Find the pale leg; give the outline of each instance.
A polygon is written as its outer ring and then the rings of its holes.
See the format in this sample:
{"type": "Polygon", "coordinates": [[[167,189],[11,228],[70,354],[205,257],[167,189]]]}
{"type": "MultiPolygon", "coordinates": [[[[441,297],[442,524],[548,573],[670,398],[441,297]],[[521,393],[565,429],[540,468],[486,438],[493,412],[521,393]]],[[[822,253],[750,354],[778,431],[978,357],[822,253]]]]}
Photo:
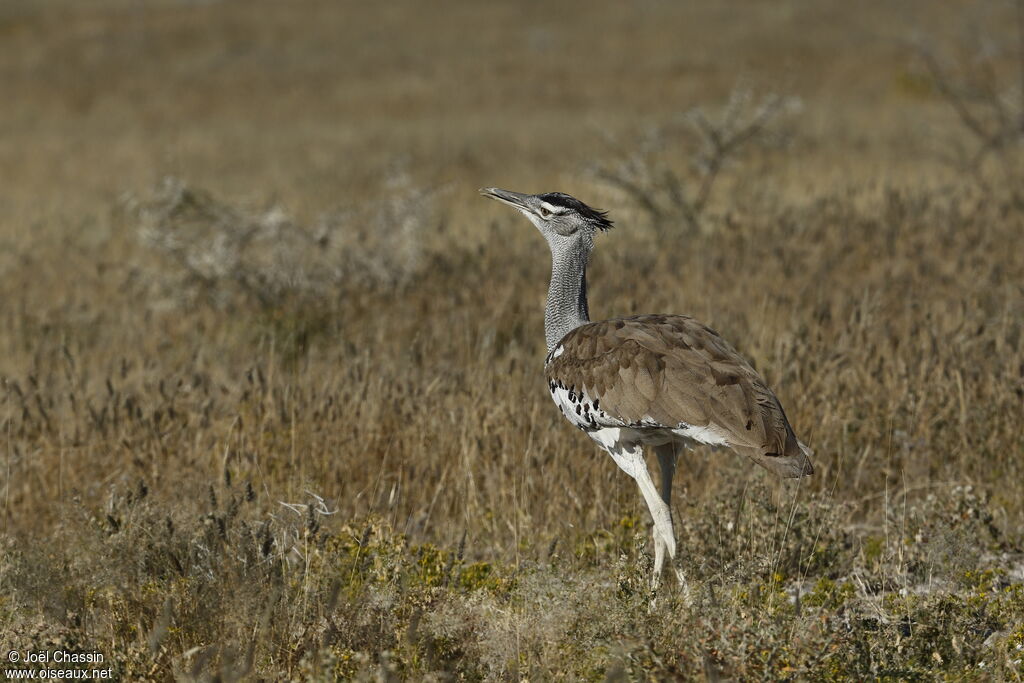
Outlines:
{"type": "Polygon", "coordinates": [[[665,544],[656,528],[653,533],[653,540],[655,548],[655,556],[652,581],[655,588],[660,580],[660,576],[663,568],[665,553],[665,544]]]}
{"type": "MultiPolygon", "coordinates": [[[[661,477],[661,498],[669,506],[671,515],[670,494],[675,465],[675,455],[671,445],[654,448],[659,461],[661,477]]],[[[663,569],[666,548],[665,543],[660,534],[655,530],[654,536],[655,552],[654,573],[655,577],[660,577],[663,569]]]]}
{"type": "Polygon", "coordinates": [[[656,485],[652,479],[643,456],[642,446],[638,444],[624,444],[607,450],[621,469],[635,479],[648,506],[654,522],[655,560],[655,570],[652,579],[652,586],[657,587],[665,554],[671,559],[675,554],[675,542],[670,509],[659,494],[656,485]]]}
{"type": "MultiPolygon", "coordinates": [[[[655,452],[659,461],[661,476],[661,497],[671,516],[671,489],[678,455],[674,444],[668,443],[654,448],[655,452]]],[[[683,571],[674,566],[675,572],[680,585],[684,587],[687,585],[683,571]]],[[[674,562],[674,552],[669,557],[670,563],[674,562]]],[[[656,573],[660,569],[656,556],[656,573]]]]}

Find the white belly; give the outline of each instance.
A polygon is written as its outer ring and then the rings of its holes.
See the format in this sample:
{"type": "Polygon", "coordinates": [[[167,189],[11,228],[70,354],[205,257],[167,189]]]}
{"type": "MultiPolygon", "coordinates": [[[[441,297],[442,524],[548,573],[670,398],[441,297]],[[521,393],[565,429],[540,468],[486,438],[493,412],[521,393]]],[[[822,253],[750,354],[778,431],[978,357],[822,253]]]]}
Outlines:
{"type": "Polygon", "coordinates": [[[630,427],[607,427],[594,430],[587,430],[588,435],[603,448],[611,453],[630,449],[636,446],[661,446],[672,442],[682,448],[689,448],[698,443],[714,446],[728,446],[727,441],[720,436],[709,433],[703,429],[634,428],[630,427]]]}

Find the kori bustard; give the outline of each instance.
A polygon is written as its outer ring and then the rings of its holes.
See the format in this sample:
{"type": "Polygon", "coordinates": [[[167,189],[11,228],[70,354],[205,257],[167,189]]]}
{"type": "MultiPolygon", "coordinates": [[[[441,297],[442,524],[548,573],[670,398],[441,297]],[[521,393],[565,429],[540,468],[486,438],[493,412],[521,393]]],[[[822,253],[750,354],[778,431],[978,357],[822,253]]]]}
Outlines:
{"type": "MultiPolygon", "coordinates": [[[[555,192],[533,195],[486,187],[479,192],[519,210],[536,226],[548,242],[553,262],[545,315],[546,356],[544,368],[551,396],[567,419],[593,439],[637,482],[654,521],[655,562],[651,585],[657,587],[666,555],[672,564],[677,550],[670,506],[671,487],[679,449],[695,442],[727,447],[786,479],[812,475],[811,451],[797,439],[776,396],[744,358],[712,329],[685,315],[644,315],[590,322],[587,303],[586,270],[595,234],[613,226],[607,215],[566,194],[555,192]],[[643,455],[644,446],[652,446],[662,471],[660,491],[652,479],[643,455]]],[[[680,583],[686,585],[682,572],[677,568],[680,583]]]]}

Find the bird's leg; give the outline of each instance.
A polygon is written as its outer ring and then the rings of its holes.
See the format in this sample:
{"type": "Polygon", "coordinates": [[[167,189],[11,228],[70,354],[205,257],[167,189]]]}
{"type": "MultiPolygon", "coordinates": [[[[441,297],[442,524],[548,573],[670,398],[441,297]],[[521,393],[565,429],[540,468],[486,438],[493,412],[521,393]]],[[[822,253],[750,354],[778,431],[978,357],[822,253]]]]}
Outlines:
{"type": "MultiPolygon", "coordinates": [[[[671,489],[678,456],[675,444],[670,443],[655,447],[655,452],[659,461],[661,476],[661,497],[669,511],[671,520],[671,489]]],[[[687,583],[682,569],[673,566],[680,586],[686,587],[687,583]]],[[[668,559],[674,566],[674,551],[668,559]]],[[[657,560],[656,552],[656,572],[660,571],[660,565],[657,560]]]]}
{"type": "Polygon", "coordinates": [[[653,572],[651,578],[651,595],[649,603],[649,610],[652,614],[657,608],[657,596],[661,581],[661,575],[664,562],[666,545],[656,526],[652,532],[655,550],[655,556],[653,572]]]}
{"type": "Polygon", "coordinates": [[[659,462],[661,474],[661,494],[662,498],[667,505],[670,505],[671,491],[676,464],[677,456],[674,444],[670,443],[655,447],[655,452],[659,462]]]}
{"type": "Polygon", "coordinates": [[[654,529],[653,534],[653,538],[655,549],[655,556],[652,581],[652,587],[656,589],[658,584],[664,563],[665,551],[665,544],[658,530],[654,529]]]}
{"type": "Polygon", "coordinates": [[[657,588],[665,552],[671,559],[675,554],[675,543],[670,510],[660,495],[644,460],[642,446],[637,443],[607,450],[621,469],[635,479],[648,506],[654,522],[655,550],[655,570],[652,579],[652,587],[657,588]]]}
{"type": "MultiPolygon", "coordinates": [[[[675,454],[670,444],[667,451],[665,445],[654,449],[659,461],[661,476],[661,495],[662,499],[668,507],[671,516],[670,496],[672,480],[675,464],[675,454]]],[[[654,529],[654,535],[655,552],[654,573],[655,580],[660,580],[665,557],[666,544],[658,529],[654,529]]]]}

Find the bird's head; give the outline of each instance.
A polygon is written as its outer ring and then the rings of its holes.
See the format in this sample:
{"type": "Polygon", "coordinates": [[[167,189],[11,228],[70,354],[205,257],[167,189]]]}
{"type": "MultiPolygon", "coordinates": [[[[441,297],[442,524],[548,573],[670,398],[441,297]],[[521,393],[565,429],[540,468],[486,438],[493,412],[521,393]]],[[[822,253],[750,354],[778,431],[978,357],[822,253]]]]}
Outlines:
{"type": "Polygon", "coordinates": [[[572,196],[559,192],[552,192],[540,194],[525,194],[491,187],[479,190],[482,195],[497,200],[515,208],[526,216],[546,238],[553,250],[577,242],[589,245],[596,232],[610,229],[613,225],[605,212],[592,208],[572,196]]]}

